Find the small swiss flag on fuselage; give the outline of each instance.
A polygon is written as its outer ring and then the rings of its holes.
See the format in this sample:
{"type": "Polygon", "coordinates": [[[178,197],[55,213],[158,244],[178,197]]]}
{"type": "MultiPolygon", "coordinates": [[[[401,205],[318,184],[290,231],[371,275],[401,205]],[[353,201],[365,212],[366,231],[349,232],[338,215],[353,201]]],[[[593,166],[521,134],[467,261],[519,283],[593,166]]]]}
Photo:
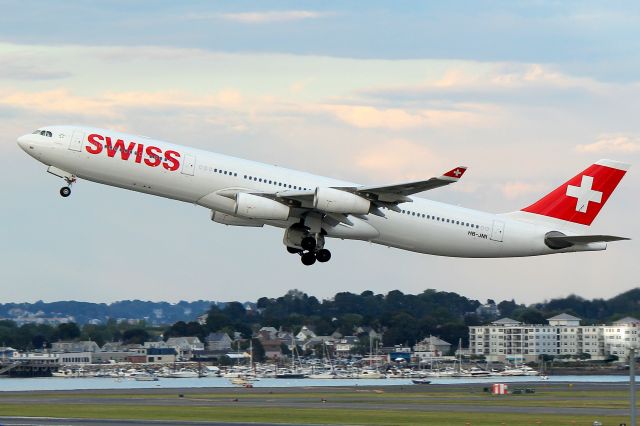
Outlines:
{"type": "Polygon", "coordinates": [[[591,224],[624,176],[629,166],[626,164],[610,160],[600,160],[553,191],[535,203],[523,209],[521,211],[542,215],[585,225],[591,224]]]}

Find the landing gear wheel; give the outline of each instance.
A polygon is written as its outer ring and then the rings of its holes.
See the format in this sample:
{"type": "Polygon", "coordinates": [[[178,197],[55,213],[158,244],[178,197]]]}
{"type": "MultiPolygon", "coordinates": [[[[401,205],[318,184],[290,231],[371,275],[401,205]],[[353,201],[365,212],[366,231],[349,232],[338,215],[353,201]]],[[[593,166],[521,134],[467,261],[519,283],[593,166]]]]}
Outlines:
{"type": "Polygon", "coordinates": [[[329,250],[325,249],[320,249],[316,254],[317,261],[322,263],[327,262],[331,259],[331,253],[329,250]]]}
{"type": "Polygon", "coordinates": [[[307,236],[301,240],[301,246],[304,250],[313,251],[315,250],[316,246],[316,240],[315,238],[311,236],[307,236]]]}
{"type": "Polygon", "coordinates": [[[301,256],[301,260],[304,265],[308,266],[312,265],[316,262],[316,258],[315,253],[311,252],[306,252],[301,256]]]}
{"type": "Polygon", "coordinates": [[[294,254],[298,254],[302,252],[302,250],[294,247],[287,246],[286,248],[289,253],[294,254]]]}
{"type": "Polygon", "coordinates": [[[59,192],[61,196],[66,198],[67,197],[71,194],[71,189],[68,187],[62,187],[59,192]]]}

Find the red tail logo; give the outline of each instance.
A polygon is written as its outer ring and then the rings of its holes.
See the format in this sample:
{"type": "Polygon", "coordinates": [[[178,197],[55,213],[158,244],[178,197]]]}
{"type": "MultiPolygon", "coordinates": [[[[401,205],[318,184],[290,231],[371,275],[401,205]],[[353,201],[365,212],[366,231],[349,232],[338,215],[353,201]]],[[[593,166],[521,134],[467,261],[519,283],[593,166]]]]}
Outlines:
{"type": "Polygon", "coordinates": [[[535,203],[521,210],[523,211],[586,225],[591,224],[628,170],[630,165],[610,160],[600,160],[553,191],[535,203]]]}

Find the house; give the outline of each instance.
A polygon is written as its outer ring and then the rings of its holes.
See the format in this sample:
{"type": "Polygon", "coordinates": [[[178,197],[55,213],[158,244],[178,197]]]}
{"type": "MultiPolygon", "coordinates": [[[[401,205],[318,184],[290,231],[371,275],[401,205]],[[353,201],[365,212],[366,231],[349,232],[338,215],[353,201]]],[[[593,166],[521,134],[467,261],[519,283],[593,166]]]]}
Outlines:
{"type": "MultiPolygon", "coordinates": [[[[309,350],[315,350],[316,348],[322,348],[323,345],[332,352],[334,344],[334,339],[330,336],[317,336],[307,340],[302,343],[301,348],[305,352],[309,350]]],[[[316,356],[323,356],[322,349],[320,349],[320,353],[315,353],[316,356]]]]}
{"type": "Polygon", "coordinates": [[[179,357],[185,359],[190,359],[195,351],[203,351],[205,347],[204,342],[203,344],[197,336],[193,336],[191,337],[175,337],[169,338],[166,342],[166,347],[175,349],[179,357]]]}
{"type": "Polygon", "coordinates": [[[303,326],[300,331],[295,337],[297,340],[301,341],[305,341],[311,338],[316,337],[316,334],[310,329],[306,326],[303,326]]]}
{"type": "Polygon", "coordinates": [[[208,350],[215,351],[225,351],[231,349],[231,345],[232,341],[230,337],[226,333],[220,332],[211,333],[206,337],[205,342],[208,350]]]}
{"type": "Polygon", "coordinates": [[[346,336],[336,342],[335,343],[335,351],[336,357],[347,357],[351,355],[352,349],[356,347],[359,343],[359,339],[355,336],[346,336]]]}
{"type": "Polygon", "coordinates": [[[451,344],[435,336],[430,336],[415,344],[413,348],[414,354],[419,360],[447,355],[451,349],[451,344]]]}
{"type": "Polygon", "coordinates": [[[58,342],[52,343],[51,348],[51,352],[96,352],[100,350],[100,347],[95,342],[91,341],[62,341],[58,342]]]}
{"type": "Polygon", "coordinates": [[[143,346],[147,349],[152,348],[164,348],[168,347],[166,343],[162,340],[158,341],[150,341],[144,342],[143,346]]]}
{"type": "Polygon", "coordinates": [[[265,358],[272,359],[279,359],[282,355],[282,341],[279,339],[259,339],[262,345],[265,353],[265,358]]]}
{"type": "Polygon", "coordinates": [[[152,363],[172,363],[176,362],[177,356],[176,351],[172,348],[150,348],[147,352],[147,362],[152,363]]]}
{"type": "Polygon", "coordinates": [[[265,357],[269,359],[279,359],[282,355],[281,346],[283,342],[278,336],[278,331],[273,327],[262,327],[257,334],[258,339],[262,345],[265,352],[265,357]]]}

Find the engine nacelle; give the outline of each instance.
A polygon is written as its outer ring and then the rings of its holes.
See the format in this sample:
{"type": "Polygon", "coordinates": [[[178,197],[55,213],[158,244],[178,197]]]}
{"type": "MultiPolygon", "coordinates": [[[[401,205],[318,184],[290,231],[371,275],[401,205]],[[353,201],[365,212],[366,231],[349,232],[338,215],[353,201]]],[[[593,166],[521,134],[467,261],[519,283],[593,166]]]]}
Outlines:
{"type": "Polygon", "coordinates": [[[246,218],[233,216],[228,214],[216,211],[212,211],[211,220],[215,222],[230,226],[256,227],[262,227],[264,224],[253,219],[246,218]]]}
{"type": "Polygon", "coordinates": [[[283,204],[265,197],[258,196],[246,193],[238,193],[236,197],[236,210],[235,214],[238,216],[254,219],[275,220],[286,220],[289,216],[290,212],[290,208],[283,204]]]}
{"type": "Polygon", "coordinates": [[[324,211],[333,213],[354,214],[368,214],[370,209],[370,201],[357,195],[344,191],[332,188],[322,187],[318,187],[315,192],[314,201],[314,208],[324,211]]]}

